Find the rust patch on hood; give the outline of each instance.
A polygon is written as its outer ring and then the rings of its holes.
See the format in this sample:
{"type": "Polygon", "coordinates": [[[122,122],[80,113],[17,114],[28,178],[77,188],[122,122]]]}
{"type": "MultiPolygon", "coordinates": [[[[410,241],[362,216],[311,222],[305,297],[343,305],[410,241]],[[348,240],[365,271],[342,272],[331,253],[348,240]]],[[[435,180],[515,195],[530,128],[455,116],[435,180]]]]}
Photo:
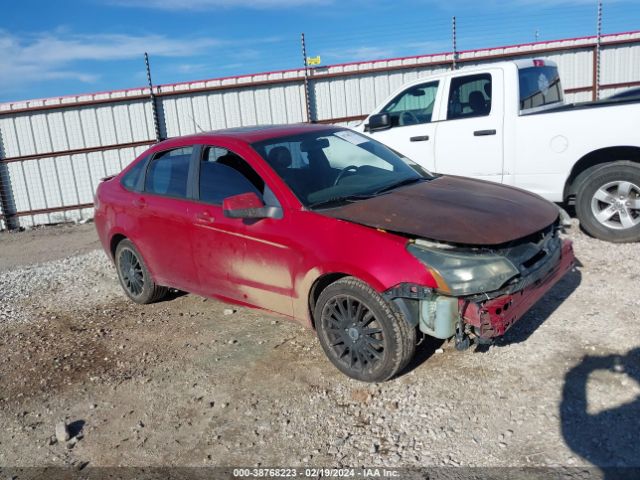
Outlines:
{"type": "Polygon", "coordinates": [[[331,209],[316,211],[320,214],[372,227],[443,242],[470,245],[498,245],[528,236],[549,226],[557,219],[559,212],[554,204],[532,193],[495,183],[454,176],[442,176],[433,180],[403,187],[379,196],[331,209]]]}

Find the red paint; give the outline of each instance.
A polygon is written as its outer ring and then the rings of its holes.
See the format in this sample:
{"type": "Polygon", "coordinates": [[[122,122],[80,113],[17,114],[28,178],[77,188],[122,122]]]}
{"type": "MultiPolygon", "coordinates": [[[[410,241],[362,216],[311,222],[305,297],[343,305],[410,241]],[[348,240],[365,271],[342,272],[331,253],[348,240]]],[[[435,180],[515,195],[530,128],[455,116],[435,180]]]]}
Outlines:
{"type": "Polygon", "coordinates": [[[100,241],[110,254],[114,236],[125,235],[136,245],[156,283],[206,296],[264,309],[295,318],[310,326],[309,297],[315,281],[327,274],[341,274],[357,277],[381,293],[403,282],[435,289],[437,284],[424,265],[408,252],[406,237],[306,210],[277,174],[250,146],[252,142],[316,130],[328,130],[324,125],[292,125],[252,130],[233,130],[175,138],[157,144],[150,148],[120,174],[100,184],[97,191],[95,221],[100,241]],[[247,161],[270,188],[282,207],[282,218],[253,219],[231,218],[224,215],[224,208],[262,207],[262,202],[258,197],[245,194],[227,198],[223,205],[209,204],[194,200],[171,198],[148,193],[127,191],[121,184],[122,176],[150,154],[170,149],[194,145],[213,145],[231,150],[247,161]]]}
{"type": "Polygon", "coordinates": [[[240,210],[249,209],[260,208],[264,206],[264,204],[256,194],[252,192],[248,192],[250,193],[241,194],[226,198],[223,201],[223,210],[240,210]]]}
{"type": "MultiPolygon", "coordinates": [[[[116,177],[100,184],[97,193],[95,223],[102,245],[109,253],[112,239],[117,235],[125,235],[137,246],[156,283],[203,295],[272,311],[311,324],[308,305],[309,293],[314,282],[322,275],[336,273],[351,275],[361,279],[380,292],[405,281],[434,288],[436,283],[423,265],[406,250],[407,238],[307,211],[283,182],[248,144],[261,139],[294,134],[312,129],[328,129],[322,126],[294,125],[251,132],[229,131],[218,134],[197,135],[172,139],[153,146],[116,177]],[[121,187],[121,176],[150,153],[196,144],[213,145],[233,150],[247,161],[272,189],[284,209],[281,219],[267,218],[250,221],[225,217],[222,205],[207,204],[192,200],[176,199],[145,193],[133,193],[121,187]]],[[[227,199],[227,206],[240,204],[244,208],[248,199],[254,205],[255,200],[242,195],[227,199]]]]}
{"type": "Polygon", "coordinates": [[[492,338],[502,335],[516,322],[548,291],[571,269],[575,261],[571,240],[563,241],[561,260],[554,270],[538,283],[513,294],[501,296],[487,301],[469,304],[463,299],[459,299],[459,308],[465,322],[479,328],[481,337],[492,338]]]}

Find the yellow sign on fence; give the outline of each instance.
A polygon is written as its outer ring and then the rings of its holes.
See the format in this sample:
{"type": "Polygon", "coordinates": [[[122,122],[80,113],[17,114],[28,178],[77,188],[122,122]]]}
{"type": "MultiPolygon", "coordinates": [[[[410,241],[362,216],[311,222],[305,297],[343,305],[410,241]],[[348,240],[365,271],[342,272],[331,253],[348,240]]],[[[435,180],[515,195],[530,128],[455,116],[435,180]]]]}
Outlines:
{"type": "Polygon", "coordinates": [[[308,57],[307,60],[307,65],[311,66],[314,65],[320,65],[321,63],[321,57],[319,56],[315,56],[317,57],[308,57]]]}

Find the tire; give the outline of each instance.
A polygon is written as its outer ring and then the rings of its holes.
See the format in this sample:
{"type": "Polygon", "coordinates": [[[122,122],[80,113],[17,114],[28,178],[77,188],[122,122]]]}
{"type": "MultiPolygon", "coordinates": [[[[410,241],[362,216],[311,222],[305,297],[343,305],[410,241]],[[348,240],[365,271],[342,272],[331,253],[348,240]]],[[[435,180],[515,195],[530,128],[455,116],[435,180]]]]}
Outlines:
{"type": "Polygon", "coordinates": [[[156,285],[151,276],[140,254],[135,246],[131,241],[124,239],[118,243],[115,253],[115,263],[120,283],[126,295],[134,302],[140,304],[147,304],[155,302],[164,297],[169,290],[165,287],[156,285]]]}
{"type": "Polygon", "coordinates": [[[619,161],[595,167],[584,172],[576,180],[578,184],[576,195],[576,212],[582,228],[590,235],[599,239],[615,243],[632,242],[640,240],[640,164],[628,161],[619,161]]]}
{"type": "Polygon", "coordinates": [[[371,287],[354,277],[345,277],[331,284],[321,292],[314,310],[314,318],[320,344],[328,358],[341,372],[354,379],[366,382],[380,382],[390,379],[403,370],[414,355],[416,344],[416,330],[371,287]]]}

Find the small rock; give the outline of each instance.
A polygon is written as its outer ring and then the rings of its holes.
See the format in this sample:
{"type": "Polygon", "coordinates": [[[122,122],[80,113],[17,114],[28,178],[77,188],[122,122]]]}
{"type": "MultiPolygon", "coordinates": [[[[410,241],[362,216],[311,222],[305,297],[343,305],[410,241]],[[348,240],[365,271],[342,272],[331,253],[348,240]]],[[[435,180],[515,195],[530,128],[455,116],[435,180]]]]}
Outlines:
{"type": "Polygon", "coordinates": [[[239,342],[235,339],[231,339],[233,340],[230,340],[226,343],[231,344],[236,344],[239,342]]]}
{"type": "Polygon", "coordinates": [[[444,350],[441,348],[439,348],[435,350],[436,355],[437,354],[441,354],[444,353],[444,350]]]}
{"type": "Polygon", "coordinates": [[[62,443],[66,442],[70,439],[70,435],[67,426],[62,420],[61,422],[57,423],[55,429],[55,436],[58,442],[62,443]]]}
{"type": "Polygon", "coordinates": [[[231,315],[235,313],[236,313],[236,311],[235,309],[227,308],[228,309],[224,309],[223,314],[226,315],[231,315]]]}

